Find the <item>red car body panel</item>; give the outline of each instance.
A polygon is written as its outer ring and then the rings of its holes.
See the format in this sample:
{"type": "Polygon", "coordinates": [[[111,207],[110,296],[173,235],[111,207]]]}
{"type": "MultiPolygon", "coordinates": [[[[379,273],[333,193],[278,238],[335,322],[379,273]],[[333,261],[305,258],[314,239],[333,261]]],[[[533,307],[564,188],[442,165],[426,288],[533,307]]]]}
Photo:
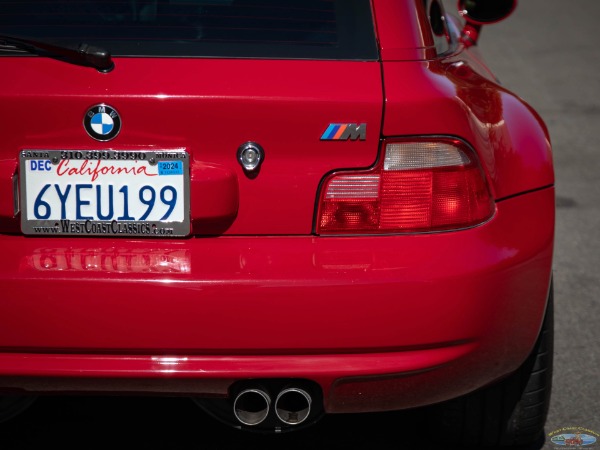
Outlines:
{"type": "Polygon", "coordinates": [[[478,73],[466,51],[440,61],[417,63],[395,62],[384,62],[383,67],[386,86],[386,113],[383,129],[384,136],[406,135],[413,133],[420,135],[440,134],[461,136],[475,147],[491,182],[491,186],[496,200],[554,184],[554,176],[550,143],[546,128],[541,121],[522,100],[478,73]]]}
{"type": "Polygon", "coordinates": [[[373,1],[383,68],[386,113],[382,132],[384,136],[425,135],[439,134],[458,135],[470,142],[478,152],[491,181],[496,198],[503,198],[554,183],[550,138],[545,125],[537,113],[521,99],[498,84],[482,59],[478,47],[470,47],[440,59],[433,59],[431,53],[436,51],[431,36],[419,31],[427,28],[426,15],[421,2],[398,2],[391,0],[373,1]],[[399,27],[398,21],[400,17],[406,18],[399,27]],[[414,59],[428,60],[415,64],[414,59]]]}
{"type": "Polygon", "coordinates": [[[493,81],[475,52],[459,47],[445,58],[436,58],[432,37],[426,33],[421,2],[372,0],[381,58],[378,62],[148,58],[115,58],[116,69],[109,74],[40,57],[1,57],[0,122],[6,127],[0,147],[0,246],[7,256],[0,259],[0,389],[33,392],[144,392],[227,396],[233,382],[253,378],[299,378],[313,381],[322,388],[325,412],[350,412],[400,409],[430,404],[468,393],[511,373],[524,361],[537,339],[546,306],[551,278],[554,230],[554,178],[549,137],[542,119],[522,100],[493,81]],[[185,149],[191,156],[191,208],[193,236],[183,239],[57,238],[22,236],[12,200],[20,150],[107,150],[185,149]],[[380,142],[387,137],[420,136],[458,136],[477,152],[497,205],[493,218],[477,227],[449,232],[400,235],[323,237],[314,233],[316,203],[323,178],[333,170],[370,168],[380,157],[380,142]],[[123,132],[108,144],[90,140],[81,123],[87,108],[98,103],[111,103],[123,117],[123,132]],[[265,160],[258,177],[247,177],[234,157],[239,145],[251,139],[265,147],[265,160]],[[336,122],[367,123],[367,139],[332,142],[318,140],[329,124],[336,122]]]}
{"type": "Polygon", "coordinates": [[[426,32],[429,27],[427,20],[427,15],[422,2],[399,2],[392,0],[377,0],[372,2],[376,25],[381,59],[385,61],[410,61],[432,59],[436,54],[434,43],[431,34],[426,32]]]}
{"type": "MultiPolygon", "coordinates": [[[[2,318],[0,368],[2,375],[59,378],[56,385],[46,380],[45,387],[24,378],[21,385],[62,391],[94,389],[95,382],[73,381],[71,388],[60,377],[113,379],[112,389],[136,390],[128,383],[119,388],[119,378],[200,379],[196,385],[169,388],[199,394],[214,393],[215,380],[266,377],[309,377],[322,385],[329,411],[360,411],[415,406],[459,395],[514,370],[532,349],[544,312],[552,259],[553,219],[553,189],[545,189],[499,202],[496,217],[483,226],[455,233],[412,236],[364,237],[228,237],[167,242],[126,241],[118,243],[90,238],[74,246],[71,239],[57,239],[47,242],[19,237],[2,237],[1,244],[14,258],[0,262],[5,296],[0,308],[2,318]],[[361,404],[347,398],[354,382],[366,387],[372,382],[377,397],[361,404]],[[406,397],[403,381],[397,384],[398,396],[391,396],[389,375],[398,376],[409,385],[414,396],[406,397]],[[431,392],[430,383],[444,381],[444,390],[431,392]],[[28,297],[22,297],[23,283],[28,283],[28,297]],[[369,375],[372,380],[344,380],[369,375]],[[210,387],[205,393],[201,379],[210,387]]],[[[223,382],[218,393],[225,396],[227,383],[223,382]]]]}
{"type": "MultiPolygon", "coordinates": [[[[252,70],[247,70],[247,60],[124,58],[116,60],[117,70],[108,74],[44,58],[1,58],[0,63],[9,68],[2,92],[3,110],[0,115],[3,121],[11,123],[11,132],[0,148],[0,158],[15,162],[20,149],[49,150],[60,149],[105,150],[108,144],[91,140],[82,125],[83,116],[89,107],[101,103],[114,104],[123,120],[123,131],[107,147],[116,150],[146,150],[184,148],[192,157],[191,213],[196,232],[205,234],[308,234],[312,231],[315,197],[323,174],[341,167],[369,167],[377,158],[383,103],[380,64],[376,62],[308,61],[251,61],[252,70]],[[266,152],[260,178],[248,178],[235,159],[238,146],[249,140],[260,142],[266,152]],[[320,137],[331,122],[359,122],[368,124],[366,140],[339,142],[319,141],[320,137]],[[36,120],[32,130],[32,113],[38,111],[42,115],[49,111],[61,111],[48,120],[36,120]],[[39,82],[39,73],[54,73],[55,77],[39,82]],[[207,176],[221,180],[208,183],[207,176]]],[[[12,163],[0,166],[0,196],[10,200],[1,211],[5,221],[13,216],[11,178],[16,168],[12,163]]]]}

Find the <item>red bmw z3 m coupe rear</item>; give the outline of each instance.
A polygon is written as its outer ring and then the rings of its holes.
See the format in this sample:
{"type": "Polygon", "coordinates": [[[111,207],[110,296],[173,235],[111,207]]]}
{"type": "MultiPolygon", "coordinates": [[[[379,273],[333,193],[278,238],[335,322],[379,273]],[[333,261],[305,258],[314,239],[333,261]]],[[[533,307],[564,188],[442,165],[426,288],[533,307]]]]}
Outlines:
{"type": "Polygon", "coordinates": [[[504,88],[487,66],[477,44],[481,27],[503,19],[514,11],[517,0],[463,0],[451,11],[439,0],[25,0],[0,2],[0,248],[0,420],[8,420],[29,406],[38,395],[128,393],[188,396],[213,417],[246,431],[289,432],[315,423],[325,414],[425,409],[434,430],[447,444],[508,445],[534,442],[542,433],[550,399],[552,370],[552,272],[554,229],[554,178],[549,134],[540,116],[518,96],[504,88]]]}

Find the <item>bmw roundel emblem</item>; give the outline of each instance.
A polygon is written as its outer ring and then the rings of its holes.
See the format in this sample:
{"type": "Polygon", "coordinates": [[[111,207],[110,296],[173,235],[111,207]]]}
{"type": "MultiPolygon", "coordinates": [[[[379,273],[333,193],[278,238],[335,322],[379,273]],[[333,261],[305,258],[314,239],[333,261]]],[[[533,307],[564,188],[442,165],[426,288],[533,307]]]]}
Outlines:
{"type": "Polygon", "coordinates": [[[101,141],[108,141],[114,138],[119,134],[121,127],[121,118],[115,109],[105,104],[100,104],[92,107],[87,111],[84,117],[84,126],[88,134],[94,139],[101,141]]]}

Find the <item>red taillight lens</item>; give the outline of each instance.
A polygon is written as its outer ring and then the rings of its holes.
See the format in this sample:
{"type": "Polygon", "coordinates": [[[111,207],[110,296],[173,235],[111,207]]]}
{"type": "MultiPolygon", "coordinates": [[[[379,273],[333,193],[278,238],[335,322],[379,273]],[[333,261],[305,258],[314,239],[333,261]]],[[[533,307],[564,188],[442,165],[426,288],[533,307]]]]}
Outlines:
{"type": "Polygon", "coordinates": [[[383,160],[374,170],[366,171],[340,172],[332,175],[324,182],[318,211],[317,232],[321,234],[423,232],[465,228],[479,224],[490,218],[494,212],[494,204],[484,175],[473,152],[459,140],[392,141],[385,143],[385,155],[383,160]]]}

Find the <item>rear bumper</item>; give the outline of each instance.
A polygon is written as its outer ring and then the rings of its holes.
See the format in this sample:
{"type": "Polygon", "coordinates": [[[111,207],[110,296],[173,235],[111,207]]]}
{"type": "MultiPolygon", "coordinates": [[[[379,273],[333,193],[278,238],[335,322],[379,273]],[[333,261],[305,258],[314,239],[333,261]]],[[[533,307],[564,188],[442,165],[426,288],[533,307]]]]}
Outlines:
{"type": "Polygon", "coordinates": [[[3,291],[0,301],[0,388],[45,392],[150,392],[225,396],[234,381],[250,378],[300,378],[313,380],[322,387],[326,412],[375,411],[413,407],[441,401],[474,390],[516,369],[532,349],[542,322],[551,275],[554,228],[554,189],[548,188],[499,202],[496,216],[483,226],[459,232],[404,236],[350,237],[230,237],[164,241],[157,240],[47,239],[0,235],[4,256],[0,262],[0,281],[3,291]]]}

